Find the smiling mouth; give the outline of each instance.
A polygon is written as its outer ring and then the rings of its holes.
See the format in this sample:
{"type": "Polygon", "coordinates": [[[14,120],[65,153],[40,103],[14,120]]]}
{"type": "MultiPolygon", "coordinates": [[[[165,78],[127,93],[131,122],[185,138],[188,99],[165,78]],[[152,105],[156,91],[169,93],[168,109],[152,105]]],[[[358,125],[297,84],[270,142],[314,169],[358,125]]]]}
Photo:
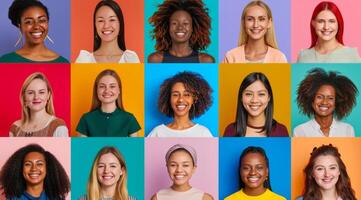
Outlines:
{"type": "Polygon", "coordinates": [[[185,178],[187,176],[184,174],[178,174],[180,175],[176,175],[174,176],[176,180],[181,180],[185,178]]]}
{"type": "Polygon", "coordinates": [[[261,107],[261,105],[249,105],[249,108],[253,111],[258,111],[261,107]]]}
{"type": "Polygon", "coordinates": [[[184,32],[176,32],[175,35],[181,37],[185,36],[186,33],[184,32]]]}
{"type": "Polygon", "coordinates": [[[31,35],[35,38],[41,38],[43,34],[43,32],[31,32],[31,35]]]}
{"type": "Polygon", "coordinates": [[[321,31],[322,35],[328,36],[333,34],[333,31],[321,31]]]}
{"type": "Polygon", "coordinates": [[[109,31],[111,30],[107,31],[102,31],[102,34],[107,35],[109,35],[113,33],[113,31],[109,31]]]}
{"type": "Polygon", "coordinates": [[[262,32],[264,30],[262,29],[250,29],[251,32],[255,34],[258,34],[262,32]]]}
{"type": "Polygon", "coordinates": [[[254,183],[259,181],[261,179],[258,177],[248,177],[247,179],[250,183],[254,183]]]}
{"type": "Polygon", "coordinates": [[[183,104],[179,104],[181,105],[176,105],[176,109],[179,111],[182,111],[186,109],[187,105],[183,104]]]}
{"type": "Polygon", "coordinates": [[[101,177],[105,180],[109,180],[113,179],[114,176],[112,176],[106,175],[108,176],[103,176],[101,177]]]}
{"type": "Polygon", "coordinates": [[[327,106],[320,106],[318,107],[320,111],[328,111],[329,109],[329,107],[327,106]]]}
{"type": "Polygon", "coordinates": [[[32,179],[36,179],[40,177],[40,173],[32,173],[27,175],[32,179]]]}

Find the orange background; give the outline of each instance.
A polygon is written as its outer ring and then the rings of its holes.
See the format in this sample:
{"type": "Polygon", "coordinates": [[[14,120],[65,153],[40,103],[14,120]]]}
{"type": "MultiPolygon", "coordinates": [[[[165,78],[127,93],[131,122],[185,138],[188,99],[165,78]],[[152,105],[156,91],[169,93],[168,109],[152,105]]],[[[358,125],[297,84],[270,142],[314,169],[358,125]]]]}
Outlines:
{"type": "Polygon", "coordinates": [[[140,136],[144,136],[144,68],[143,64],[121,64],[123,65],[115,64],[72,64],[71,69],[71,135],[74,136],[77,134],[75,130],[81,116],[85,113],[89,111],[91,105],[93,85],[96,77],[100,72],[106,69],[112,69],[116,71],[120,77],[122,84],[122,94],[123,104],[126,111],[132,113],[136,118],[141,127],[139,134],[140,136]]]}
{"type": "MultiPolygon", "coordinates": [[[[79,54],[80,50],[86,50],[92,53],[93,49],[93,14],[96,4],[101,0],[88,0],[84,1],[76,0],[72,0],[71,5],[71,62],[74,62],[76,58],[79,54]]],[[[118,3],[122,10],[124,18],[125,34],[125,41],[127,49],[131,50],[136,52],[142,63],[144,59],[144,20],[144,2],[141,0],[114,0],[118,3]]]]}
{"type": "Polygon", "coordinates": [[[350,178],[352,187],[354,190],[357,198],[360,198],[361,192],[361,170],[359,169],[361,165],[361,161],[360,157],[361,153],[361,138],[292,138],[292,199],[294,199],[298,196],[302,195],[302,193],[304,186],[304,177],[303,170],[306,166],[310,157],[310,153],[312,152],[313,148],[326,144],[326,145],[331,144],[337,147],[342,159],[346,166],[348,174],[350,178]]]}
{"type": "Polygon", "coordinates": [[[265,74],[270,82],[272,88],[274,100],[274,118],[280,123],[284,124],[290,133],[290,98],[290,84],[291,86],[290,77],[291,73],[289,64],[220,64],[219,67],[219,132],[222,136],[227,125],[235,121],[237,107],[238,91],[242,81],[249,73],[256,72],[261,72],[265,74]]]}

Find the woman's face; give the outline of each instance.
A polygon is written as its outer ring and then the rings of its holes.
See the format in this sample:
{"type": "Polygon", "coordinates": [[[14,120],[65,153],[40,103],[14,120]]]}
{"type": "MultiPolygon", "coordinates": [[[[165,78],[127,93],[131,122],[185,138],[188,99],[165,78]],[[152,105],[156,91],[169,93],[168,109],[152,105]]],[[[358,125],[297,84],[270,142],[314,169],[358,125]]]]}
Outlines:
{"type": "Polygon", "coordinates": [[[245,31],[249,37],[251,39],[256,40],[263,39],[269,28],[271,28],[272,24],[272,20],[269,18],[265,9],[259,6],[255,5],[247,9],[244,19],[245,31]]]}
{"type": "Polygon", "coordinates": [[[323,117],[332,116],[335,109],[336,99],[336,95],[334,87],[330,85],[322,85],[318,90],[315,95],[314,102],[313,100],[312,106],[316,115],[320,117],[323,117]]]}
{"type": "Polygon", "coordinates": [[[25,37],[26,43],[33,45],[42,44],[48,34],[48,17],[46,13],[42,8],[38,7],[30,7],[24,11],[20,19],[20,29],[23,34],[25,37]]]}
{"type": "Polygon", "coordinates": [[[171,154],[167,163],[167,168],[170,179],[172,180],[174,185],[180,186],[185,184],[189,184],[189,180],[191,179],[192,175],[194,172],[196,167],[194,166],[192,158],[189,153],[184,150],[177,150],[171,154]]]}
{"type": "Polygon", "coordinates": [[[95,18],[95,24],[97,33],[103,42],[106,42],[117,41],[118,35],[119,35],[120,25],[119,20],[117,16],[113,10],[108,6],[101,6],[96,13],[95,18]]]}
{"type": "Polygon", "coordinates": [[[327,41],[334,40],[338,31],[338,24],[336,16],[330,11],[328,10],[324,10],[320,12],[312,22],[312,24],[318,37],[318,40],[327,41]]]}
{"type": "Polygon", "coordinates": [[[240,167],[240,171],[241,179],[245,185],[246,189],[253,189],[255,190],[264,188],[264,182],[267,180],[268,176],[268,167],[267,167],[265,158],[259,153],[248,153],[243,157],[241,166],[240,167]]]}
{"type": "Polygon", "coordinates": [[[102,155],[99,160],[97,168],[97,177],[99,182],[102,187],[116,186],[117,183],[123,173],[123,169],[119,161],[116,156],[115,157],[112,153],[108,153],[103,155],[102,155]]]}
{"type": "Polygon", "coordinates": [[[173,86],[171,90],[170,104],[174,113],[174,117],[176,117],[189,116],[189,112],[194,102],[194,98],[192,93],[186,89],[183,83],[179,82],[178,82],[173,85],[173,86]]]}
{"type": "Polygon", "coordinates": [[[192,18],[189,13],[183,10],[178,10],[171,15],[169,22],[169,32],[172,42],[177,43],[181,43],[188,42],[191,36],[193,31],[192,26],[192,18]]]}
{"type": "Polygon", "coordinates": [[[46,82],[42,80],[37,78],[37,79],[32,80],[28,86],[25,90],[24,99],[24,103],[29,110],[35,112],[43,110],[46,106],[50,97],[49,91],[48,91],[47,87],[46,82]]]}
{"type": "Polygon", "coordinates": [[[117,81],[113,76],[109,75],[106,75],[101,78],[100,79],[97,86],[97,93],[99,101],[103,104],[108,104],[115,103],[120,94],[120,90],[119,85],[117,81]]]}
{"type": "Polygon", "coordinates": [[[325,190],[334,189],[340,175],[340,172],[338,164],[335,157],[331,155],[319,155],[315,160],[312,175],[315,181],[322,190],[325,190]]]}
{"type": "Polygon", "coordinates": [[[46,170],[46,163],[44,155],[38,152],[29,152],[25,157],[23,163],[23,176],[25,180],[27,185],[33,185],[31,186],[38,185],[42,185],[46,176],[47,171],[46,170]]]}
{"type": "Polygon", "coordinates": [[[270,97],[267,90],[264,85],[261,81],[257,80],[246,88],[243,92],[242,95],[242,99],[243,105],[247,112],[249,116],[253,117],[257,117],[263,115],[266,108],[267,108],[270,97]]]}

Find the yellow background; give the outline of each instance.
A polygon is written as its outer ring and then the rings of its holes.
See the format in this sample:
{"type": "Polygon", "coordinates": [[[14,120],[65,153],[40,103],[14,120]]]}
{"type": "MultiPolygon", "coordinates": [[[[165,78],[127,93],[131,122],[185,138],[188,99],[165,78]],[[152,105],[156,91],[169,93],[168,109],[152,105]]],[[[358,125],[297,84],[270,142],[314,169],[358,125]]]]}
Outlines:
{"type": "Polygon", "coordinates": [[[356,197],[360,198],[361,192],[361,170],[359,169],[361,165],[361,161],[360,157],[361,153],[361,138],[292,138],[292,199],[294,199],[298,196],[302,195],[302,192],[304,188],[304,177],[303,170],[306,166],[310,157],[310,153],[311,153],[314,147],[322,146],[320,145],[324,144],[326,145],[331,144],[337,147],[342,159],[346,166],[348,175],[349,175],[351,181],[351,185],[355,192],[356,197]]]}
{"type": "Polygon", "coordinates": [[[136,118],[141,127],[139,135],[144,137],[144,64],[72,64],[71,67],[71,136],[77,135],[75,130],[81,116],[85,113],[89,111],[91,105],[93,85],[96,77],[100,72],[106,69],[112,69],[116,71],[120,77],[122,84],[122,93],[123,105],[126,111],[132,113],[136,118]]]}
{"type": "Polygon", "coordinates": [[[290,109],[290,94],[291,92],[290,87],[291,83],[290,78],[291,73],[289,64],[220,64],[219,67],[219,130],[220,136],[224,134],[224,131],[227,125],[235,121],[237,107],[238,91],[241,83],[247,75],[253,72],[262,72],[267,76],[272,88],[274,100],[274,118],[280,123],[285,125],[290,133],[290,118],[291,114],[290,109]]]}

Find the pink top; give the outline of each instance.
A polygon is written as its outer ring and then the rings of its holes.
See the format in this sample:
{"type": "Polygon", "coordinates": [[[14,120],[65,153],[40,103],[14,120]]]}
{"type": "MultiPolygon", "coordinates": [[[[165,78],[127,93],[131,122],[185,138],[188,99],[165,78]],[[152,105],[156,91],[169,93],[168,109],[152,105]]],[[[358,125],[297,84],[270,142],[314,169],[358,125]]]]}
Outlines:
{"type": "Polygon", "coordinates": [[[157,200],[202,200],[205,193],[195,188],[192,188],[188,190],[183,192],[179,192],[172,189],[172,188],[169,188],[165,189],[161,189],[161,190],[157,192],[157,200]]]}
{"type": "MultiPolygon", "coordinates": [[[[243,45],[238,47],[237,47],[227,52],[223,61],[223,63],[247,63],[247,61],[245,57],[245,45],[243,45]]],[[[268,46],[268,49],[265,58],[263,59],[263,63],[287,63],[287,60],[285,55],[279,50],[268,46]]]]}

